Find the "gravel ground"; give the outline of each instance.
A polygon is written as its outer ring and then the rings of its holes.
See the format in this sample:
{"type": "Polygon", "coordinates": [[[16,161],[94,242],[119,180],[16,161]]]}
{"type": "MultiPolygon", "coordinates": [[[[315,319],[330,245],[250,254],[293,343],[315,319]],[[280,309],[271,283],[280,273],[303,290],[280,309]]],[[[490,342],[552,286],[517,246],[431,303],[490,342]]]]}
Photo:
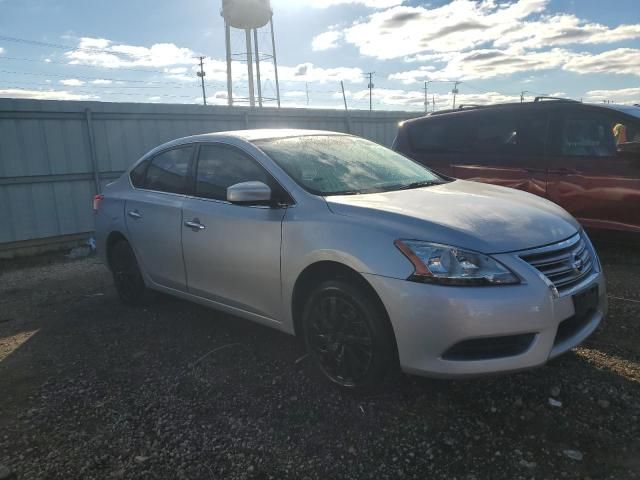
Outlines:
{"type": "Polygon", "coordinates": [[[297,339],[260,326],[185,302],[163,297],[147,309],[127,308],[118,301],[107,271],[94,257],[76,260],[53,257],[0,263],[0,479],[111,478],[245,479],[412,478],[421,479],[640,478],[640,255],[636,252],[610,248],[600,251],[609,282],[610,314],[605,324],[584,346],[532,372],[456,382],[405,377],[383,394],[362,397],[339,392],[313,372],[297,339]]]}

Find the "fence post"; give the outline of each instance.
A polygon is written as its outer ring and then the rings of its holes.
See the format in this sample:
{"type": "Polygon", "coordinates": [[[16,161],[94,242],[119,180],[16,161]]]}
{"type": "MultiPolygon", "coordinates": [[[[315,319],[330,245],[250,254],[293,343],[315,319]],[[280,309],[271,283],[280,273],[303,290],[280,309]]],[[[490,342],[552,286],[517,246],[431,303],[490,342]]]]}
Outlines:
{"type": "Polygon", "coordinates": [[[89,145],[91,162],[92,166],[92,170],[96,193],[99,194],[101,191],[98,163],[97,162],[97,155],[95,145],[95,138],[93,129],[92,118],[92,113],[90,108],[85,108],[85,116],[87,127],[89,145]]]}

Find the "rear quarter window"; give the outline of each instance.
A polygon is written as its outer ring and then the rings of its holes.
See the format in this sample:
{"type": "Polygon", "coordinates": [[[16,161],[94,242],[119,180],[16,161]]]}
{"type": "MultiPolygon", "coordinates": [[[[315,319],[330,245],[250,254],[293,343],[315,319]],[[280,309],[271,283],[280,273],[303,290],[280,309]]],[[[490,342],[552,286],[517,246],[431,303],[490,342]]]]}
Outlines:
{"type": "Polygon", "coordinates": [[[143,188],[146,172],[148,166],[149,160],[145,160],[135,167],[130,173],[130,177],[132,185],[137,188],[143,188]]]}

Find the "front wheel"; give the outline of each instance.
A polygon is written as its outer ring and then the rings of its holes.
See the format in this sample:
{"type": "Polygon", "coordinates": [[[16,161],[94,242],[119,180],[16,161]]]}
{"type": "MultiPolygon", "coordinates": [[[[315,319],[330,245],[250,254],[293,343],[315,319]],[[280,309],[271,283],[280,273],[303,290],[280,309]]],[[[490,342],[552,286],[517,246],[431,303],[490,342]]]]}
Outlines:
{"type": "Polygon", "coordinates": [[[303,330],[307,351],[317,367],[329,380],[342,387],[353,390],[369,390],[381,386],[396,368],[395,343],[393,339],[393,333],[385,312],[377,299],[364,288],[341,280],[331,280],[321,284],[311,293],[303,311],[303,330]]]}
{"type": "Polygon", "coordinates": [[[110,256],[110,264],[113,276],[115,288],[121,300],[128,305],[138,306],[146,304],[150,298],[150,292],[146,287],[134,253],[128,242],[124,240],[119,240],[112,248],[110,256]]]}

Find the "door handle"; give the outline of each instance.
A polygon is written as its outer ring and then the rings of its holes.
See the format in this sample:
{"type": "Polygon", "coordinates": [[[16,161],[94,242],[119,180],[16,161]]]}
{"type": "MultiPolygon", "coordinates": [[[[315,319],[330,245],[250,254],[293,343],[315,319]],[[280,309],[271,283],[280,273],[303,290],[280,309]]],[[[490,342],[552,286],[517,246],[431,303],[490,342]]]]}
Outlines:
{"type": "Polygon", "coordinates": [[[184,224],[186,227],[190,228],[194,231],[200,231],[205,229],[205,225],[201,224],[199,220],[199,219],[196,218],[190,221],[185,221],[184,224]]]}
{"type": "Polygon", "coordinates": [[[142,215],[137,211],[139,210],[131,210],[127,212],[129,213],[128,214],[131,218],[138,219],[142,218],[142,215]]]}

